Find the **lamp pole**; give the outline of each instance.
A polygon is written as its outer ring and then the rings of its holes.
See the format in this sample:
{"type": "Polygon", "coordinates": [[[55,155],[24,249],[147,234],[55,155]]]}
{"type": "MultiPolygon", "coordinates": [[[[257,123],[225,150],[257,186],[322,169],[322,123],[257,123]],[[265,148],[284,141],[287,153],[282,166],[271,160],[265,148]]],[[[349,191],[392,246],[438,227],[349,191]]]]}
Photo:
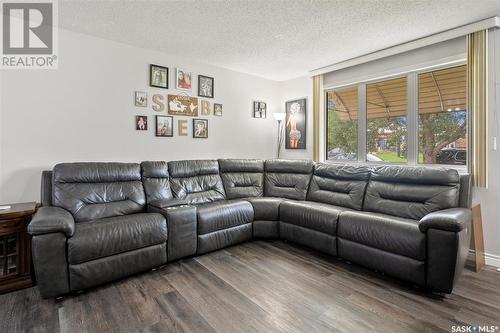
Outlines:
{"type": "Polygon", "coordinates": [[[277,121],[278,123],[278,135],[277,140],[278,138],[277,147],[277,157],[279,160],[280,156],[280,153],[284,138],[284,124],[283,122],[286,118],[286,113],[284,112],[277,112],[272,114],[277,121]]]}
{"type": "Polygon", "coordinates": [[[278,120],[278,138],[277,155],[278,160],[280,157],[280,153],[283,141],[283,134],[282,123],[282,119],[278,120]]]}

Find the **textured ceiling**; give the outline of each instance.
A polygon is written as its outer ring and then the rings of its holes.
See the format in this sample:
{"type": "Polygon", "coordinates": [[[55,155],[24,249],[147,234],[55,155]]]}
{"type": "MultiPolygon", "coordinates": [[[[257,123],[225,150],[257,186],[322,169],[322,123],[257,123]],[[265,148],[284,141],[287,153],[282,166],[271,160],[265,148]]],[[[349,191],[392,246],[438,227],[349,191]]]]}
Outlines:
{"type": "Polygon", "coordinates": [[[307,74],[309,70],[324,66],[455,27],[500,14],[500,0],[408,0],[402,1],[382,0],[282,1],[131,1],[61,0],[59,8],[59,24],[67,29],[129,44],[140,47],[154,49],[193,60],[260,76],[279,81],[307,74]]]}

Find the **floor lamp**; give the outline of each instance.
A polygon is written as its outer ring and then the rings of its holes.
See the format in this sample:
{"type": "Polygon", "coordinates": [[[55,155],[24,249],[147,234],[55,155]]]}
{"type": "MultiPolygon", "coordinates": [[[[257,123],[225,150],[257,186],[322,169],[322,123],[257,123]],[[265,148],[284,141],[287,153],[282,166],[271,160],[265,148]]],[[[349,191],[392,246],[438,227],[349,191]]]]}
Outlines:
{"type": "Polygon", "coordinates": [[[275,112],[277,113],[273,113],[273,116],[278,123],[278,136],[277,155],[278,160],[280,156],[280,154],[281,148],[283,143],[284,135],[284,126],[283,121],[284,121],[286,117],[286,113],[282,112],[275,112]]]}

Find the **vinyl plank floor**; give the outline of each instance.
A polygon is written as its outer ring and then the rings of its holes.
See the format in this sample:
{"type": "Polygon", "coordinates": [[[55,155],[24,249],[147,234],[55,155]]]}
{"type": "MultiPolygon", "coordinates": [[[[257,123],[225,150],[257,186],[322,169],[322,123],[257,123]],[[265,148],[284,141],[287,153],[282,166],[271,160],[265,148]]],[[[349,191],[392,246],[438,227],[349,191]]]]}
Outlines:
{"type": "Polygon", "coordinates": [[[254,241],[200,256],[171,263],[162,268],[89,290],[82,294],[66,296],[61,302],[41,299],[37,286],[0,296],[0,332],[328,332],[450,332],[452,326],[474,324],[500,326],[500,274],[488,266],[479,273],[465,269],[452,295],[436,295],[359,266],[282,241],[254,241]]]}

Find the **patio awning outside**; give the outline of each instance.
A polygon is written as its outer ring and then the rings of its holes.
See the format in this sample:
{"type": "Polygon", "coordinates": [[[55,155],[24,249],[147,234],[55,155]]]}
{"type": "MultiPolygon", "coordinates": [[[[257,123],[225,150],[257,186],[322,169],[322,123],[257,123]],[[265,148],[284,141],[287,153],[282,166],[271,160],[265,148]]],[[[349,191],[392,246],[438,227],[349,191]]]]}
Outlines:
{"type": "MultiPolygon", "coordinates": [[[[434,113],[466,110],[466,90],[467,80],[466,65],[424,73],[418,75],[418,103],[419,113],[434,113]]],[[[367,107],[368,119],[403,116],[407,114],[407,77],[403,77],[374,83],[367,84],[367,107]]],[[[357,86],[332,90],[327,92],[328,109],[337,112],[343,120],[356,120],[358,115],[357,86]]]]}

